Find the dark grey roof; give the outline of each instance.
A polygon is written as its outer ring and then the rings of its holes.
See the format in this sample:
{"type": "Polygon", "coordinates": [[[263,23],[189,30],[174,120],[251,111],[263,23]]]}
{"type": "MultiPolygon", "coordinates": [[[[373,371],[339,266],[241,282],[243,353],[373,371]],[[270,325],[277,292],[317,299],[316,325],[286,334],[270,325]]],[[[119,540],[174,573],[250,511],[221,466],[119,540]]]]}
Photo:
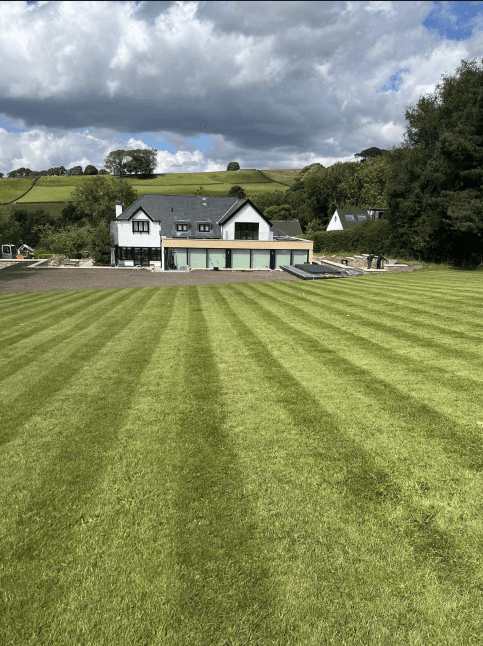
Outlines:
{"type": "Polygon", "coordinates": [[[351,207],[343,209],[339,208],[338,207],[337,211],[343,230],[350,230],[354,229],[365,221],[369,220],[369,217],[366,209],[361,209],[357,207],[351,207]],[[346,220],[346,215],[350,214],[354,216],[354,220],[346,220]],[[365,215],[365,220],[360,220],[356,217],[359,215],[365,215]]]}
{"type": "Polygon", "coordinates": [[[272,225],[274,229],[280,231],[286,235],[293,236],[297,236],[303,234],[300,224],[298,219],[293,219],[291,220],[272,220],[272,225]]]}
{"type": "MultiPolygon", "coordinates": [[[[243,206],[248,202],[263,217],[264,217],[248,199],[239,199],[235,197],[198,196],[144,194],[124,211],[116,220],[128,220],[141,208],[155,221],[161,222],[161,234],[170,237],[210,238],[221,238],[221,226],[243,206]],[[213,226],[210,232],[198,232],[196,223],[209,223],[213,226]],[[188,232],[181,233],[176,231],[176,222],[191,224],[188,232]]],[[[269,223],[268,219],[264,218],[269,223]]]]}

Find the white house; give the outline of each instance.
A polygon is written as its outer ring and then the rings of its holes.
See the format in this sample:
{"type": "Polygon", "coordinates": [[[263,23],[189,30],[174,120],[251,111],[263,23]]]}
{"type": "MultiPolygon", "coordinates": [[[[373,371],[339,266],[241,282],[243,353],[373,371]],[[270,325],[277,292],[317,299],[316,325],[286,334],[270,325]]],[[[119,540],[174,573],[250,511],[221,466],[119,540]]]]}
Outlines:
{"type": "Polygon", "coordinates": [[[247,199],[228,197],[165,195],[145,194],[124,211],[122,202],[116,202],[116,220],[111,222],[111,232],[114,239],[116,264],[125,266],[142,265],[156,265],[166,270],[184,267],[208,269],[212,268],[227,269],[265,268],[271,269],[312,260],[313,242],[289,235],[273,227],[271,222],[247,199]]]}
{"type": "Polygon", "coordinates": [[[350,207],[344,209],[338,208],[334,213],[327,227],[326,231],[343,230],[351,230],[368,220],[377,220],[381,218],[388,209],[371,207],[368,209],[362,209],[355,207],[350,207]]]}

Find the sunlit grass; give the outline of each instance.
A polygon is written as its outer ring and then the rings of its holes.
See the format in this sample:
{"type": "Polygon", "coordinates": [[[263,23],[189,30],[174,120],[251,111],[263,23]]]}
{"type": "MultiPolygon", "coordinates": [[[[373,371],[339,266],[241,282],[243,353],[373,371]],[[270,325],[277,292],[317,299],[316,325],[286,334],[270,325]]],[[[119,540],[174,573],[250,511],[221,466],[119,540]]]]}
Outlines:
{"type": "Polygon", "coordinates": [[[480,644],[482,631],[481,474],[483,466],[482,338],[483,280],[479,273],[436,271],[317,282],[284,282],[9,295],[0,296],[1,363],[0,572],[2,584],[1,645],[142,644],[176,645],[480,644]]]}

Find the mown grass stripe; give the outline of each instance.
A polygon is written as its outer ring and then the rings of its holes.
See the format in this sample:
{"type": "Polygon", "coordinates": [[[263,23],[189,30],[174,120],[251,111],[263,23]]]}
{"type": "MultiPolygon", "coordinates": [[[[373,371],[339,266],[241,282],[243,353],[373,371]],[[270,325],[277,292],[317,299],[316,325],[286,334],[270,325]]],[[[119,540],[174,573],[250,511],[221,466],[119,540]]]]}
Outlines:
{"type": "MultiPolygon", "coordinates": [[[[401,503],[402,491],[386,470],[368,452],[340,427],[337,418],[330,415],[319,399],[315,399],[268,349],[265,342],[244,321],[248,319],[237,314],[231,305],[234,300],[228,290],[226,295],[214,294],[221,311],[243,343],[253,349],[253,361],[264,378],[260,383],[275,410],[282,407],[289,416],[299,436],[302,456],[291,456],[292,460],[298,460],[297,474],[300,478],[309,462],[312,481],[319,479],[319,486],[328,483],[334,485],[335,491],[345,499],[345,503],[332,501],[340,513],[349,517],[353,540],[358,544],[357,531],[372,533],[364,523],[370,524],[377,536],[381,532],[385,541],[399,547],[403,567],[395,570],[396,553],[387,560],[378,557],[370,563],[371,571],[366,571],[365,591],[369,581],[381,576],[397,587],[395,578],[409,574],[406,565],[414,558],[412,550],[416,550],[420,540],[415,524],[409,523],[405,526],[408,542],[405,548],[401,544],[401,529],[398,525],[387,528],[387,516],[391,515],[389,508],[401,503]],[[384,513],[378,508],[385,507],[384,513]]],[[[324,535],[307,537],[303,526],[299,526],[300,536],[311,542],[322,560],[317,562],[317,569],[322,571],[316,591],[311,587],[310,595],[312,600],[311,615],[306,619],[314,622],[314,617],[323,621],[320,611],[329,601],[326,596],[338,602],[343,579],[358,575],[357,558],[347,552],[343,576],[338,566],[331,567],[331,559],[338,560],[337,545],[324,543],[324,535]],[[317,598],[322,602],[319,608],[313,609],[317,598]],[[351,563],[355,570],[351,576],[351,563]]],[[[439,540],[433,538],[440,557],[456,564],[453,583],[459,584],[468,571],[467,562],[463,554],[454,548],[452,538],[440,531],[439,540]]],[[[364,622],[352,606],[350,612],[345,608],[337,608],[341,644],[343,627],[347,621],[353,626],[357,625],[361,637],[369,620],[364,622]]],[[[411,579],[416,580],[413,569],[424,567],[428,573],[438,565],[434,553],[429,553],[423,564],[420,560],[423,552],[419,551],[413,566],[408,566],[412,572],[407,583],[398,580],[403,590],[411,579]]],[[[356,601],[359,609],[366,607],[373,619],[375,609],[374,598],[367,598],[362,589],[356,601]]],[[[416,505],[406,504],[406,512],[409,517],[421,517],[423,511],[416,505]]],[[[310,576],[302,564],[298,569],[304,577],[310,576]]],[[[284,442],[288,429],[281,429],[280,441],[284,442]]],[[[352,594],[346,587],[347,604],[351,604],[352,594]]],[[[286,554],[279,555],[283,563],[291,558],[286,554]]],[[[279,514],[273,518],[283,522],[284,516],[279,514]]],[[[391,604],[394,600],[388,595],[384,602],[391,604]]],[[[333,542],[334,538],[326,525],[325,529],[333,542]]],[[[286,496],[294,495],[286,487],[286,496]]]]}
{"type": "MultiPolygon", "coordinates": [[[[442,298],[437,300],[426,301],[423,306],[414,301],[414,294],[403,299],[397,292],[383,293],[378,289],[370,291],[365,286],[364,290],[357,289],[337,290],[328,290],[319,285],[310,284],[302,291],[316,294],[326,302],[341,301],[350,304],[352,308],[359,303],[369,310],[376,311],[378,317],[387,318],[400,316],[406,318],[408,313],[413,313],[418,317],[424,318],[430,316],[435,317],[437,322],[446,321],[452,325],[456,322],[461,327],[461,308],[452,309],[452,304],[442,298]],[[387,314],[389,304],[391,309],[391,315],[387,314]]],[[[472,301],[461,301],[461,305],[465,310],[465,320],[472,320],[472,331],[483,329],[481,321],[481,308],[472,301]]],[[[292,290],[292,293],[297,293],[297,290],[292,290]]]]}
{"type": "Polygon", "coordinates": [[[41,331],[51,326],[52,320],[56,318],[56,314],[60,309],[66,315],[81,307],[84,302],[89,302],[90,298],[88,293],[82,292],[76,297],[76,292],[69,292],[69,298],[65,301],[57,301],[55,309],[51,306],[43,307],[40,314],[35,308],[30,312],[28,317],[21,316],[14,321],[5,322],[4,331],[9,330],[10,334],[5,332],[0,339],[0,351],[11,348],[17,343],[22,341],[30,336],[33,331],[41,331]]]}
{"type": "Polygon", "coordinates": [[[42,363],[42,356],[59,349],[65,341],[70,343],[75,338],[76,334],[85,332],[87,321],[96,320],[106,312],[106,308],[110,308],[114,294],[108,291],[100,290],[93,299],[82,303],[82,310],[72,315],[63,316],[59,324],[57,312],[54,316],[51,325],[45,325],[41,330],[37,328],[21,341],[17,341],[13,346],[2,352],[2,372],[0,376],[0,381],[10,377],[20,370],[24,370],[34,363],[42,363]],[[94,308],[94,312],[89,311],[94,308]]]}
{"type": "Polygon", "coordinates": [[[79,295],[79,292],[73,291],[63,291],[57,293],[55,298],[44,298],[27,303],[21,308],[15,308],[15,311],[3,309],[0,317],[3,332],[11,328],[17,323],[25,320],[29,321],[33,313],[37,316],[45,312],[48,314],[52,312],[52,308],[58,305],[70,302],[76,300],[76,294],[79,295]]]}
{"type": "Polygon", "coordinates": [[[7,312],[14,314],[17,312],[27,311],[32,307],[36,306],[42,303],[53,302],[63,294],[65,295],[65,292],[24,292],[26,293],[12,294],[0,294],[0,310],[4,316],[7,312]]]}
{"type": "Polygon", "coordinates": [[[89,358],[96,363],[95,390],[86,393],[81,381],[70,385],[72,406],[66,414],[66,431],[56,444],[53,454],[44,468],[41,481],[31,497],[27,507],[18,516],[16,529],[10,532],[3,546],[2,562],[11,564],[3,580],[18,592],[8,603],[7,613],[10,643],[25,643],[35,635],[44,640],[51,640],[50,627],[57,613],[57,605],[67,592],[65,584],[70,568],[75,567],[75,530],[82,522],[95,502],[96,490],[105,470],[107,453],[117,439],[119,427],[136,394],[132,384],[147,370],[163,331],[172,314],[174,298],[167,298],[160,312],[159,302],[149,303],[155,295],[155,290],[142,290],[143,299],[134,303],[134,314],[115,336],[105,334],[102,342],[89,358]],[[128,323],[135,324],[137,333],[143,336],[145,343],[140,347],[137,335],[132,335],[128,323]],[[112,393],[121,390],[123,397],[112,402],[112,393]],[[152,316],[157,316],[157,325],[152,324],[152,316]],[[129,372],[122,369],[129,364],[129,372]]]}
{"type": "Polygon", "coordinates": [[[177,493],[175,501],[177,517],[175,542],[178,580],[176,585],[179,616],[176,628],[177,643],[253,643],[271,643],[267,619],[271,612],[271,604],[267,570],[258,546],[256,518],[252,505],[244,490],[245,481],[230,439],[226,434],[227,402],[220,396],[222,391],[219,371],[197,288],[190,288],[186,291],[188,312],[187,327],[187,342],[182,355],[183,386],[175,403],[174,423],[177,430],[177,493]]]}
{"type": "MultiPolygon", "coordinates": [[[[258,318],[263,319],[266,326],[267,321],[302,351],[312,356],[323,353],[323,362],[320,366],[343,381],[350,381],[380,406],[390,410],[397,420],[406,426],[408,432],[415,432],[415,426],[429,438],[437,439],[451,456],[459,460],[461,465],[479,472],[483,467],[483,448],[479,431],[457,423],[449,417],[441,414],[433,408],[397,387],[388,380],[375,375],[370,366],[362,367],[353,361],[334,351],[328,352],[319,340],[288,322],[300,308],[294,305],[287,311],[283,321],[268,308],[246,293],[247,286],[230,285],[230,291],[240,295],[247,306],[251,307],[253,311],[258,312],[258,318]]],[[[285,309],[284,301],[278,301],[274,296],[266,294],[266,299],[275,301],[278,307],[285,309]]]]}
{"type": "MultiPolygon", "coordinates": [[[[307,294],[315,294],[308,287],[306,292],[290,293],[297,301],[307,303],[307,301],[324,308],[326,312],[323,324],[332,325],[327,317],[335,313],[339,315],[339,326],[346,324],[345,318],[349,315],[351,322],[362,321],[366,329],[381,334],[396,335],[399,340],[403,339],[412,345],[418,345],[426,349],[430,348],[455,358],[466,359],[473,361],[482,359],[483,349],[480,344],[482,334],[469,334],[453,327],[439,326],[433,320],[429,320],[430,325],[421,325],[414,331],[415,322],[413,318],[407,321],[403,318],[391,319],[389,315],[381,315],[378,308],[374,308],[372,317],[369,312],[372,308],[364,306],[364,312],[354,308],[352,299],[344,299],[338,298],[331,301],[327,299],[317,301],[307,298],[307,294]],[[436,337],[434,333],[440,333],[441,337],[436,337]],[[346,305],[341,305],[341,300],[346,305]]],[[[282,293],[287,293],[286,288],[273,284],[270,291],[282,293]]],[[[390,308],[390,303],[386,301],[386,308],[390,308]]]]}
{"type": "MultiPolygon", "coordinates": [[[[34,371],[31,367],[17,372],[14,379],[10,379],[0,395],[0,405],[4,410],[0,435],[0,446],[14,438],[24,424],[58,392],[71,380],[75,380],[78,372],[84,369],[85,361],[99,351],[108,338],[113,338],[128,326],[137,315],[133,306],[126,312],[122,307],[132,296],[132,291],[124,290],[116,296],[116,304],[101,317],[88,323],[74,345],[67,344],[51,357],[49,362],[43,362],[42,370],[34,371]],[[108,326],[105,325],[105,317],[109,317],[108,326]],[[22,410],[22,416],[18,415],[18,410],[22,410]]],[[[141,291],[133,299],[138,300],[141,307],[153,296],[153,291],[141,291]]]]}
{"type": "MultiPolygon", "coordinates": [[[[373,350],[378,355],[386,355],[380,357],[383,363],[381,367],[392,372],[405,363],[418,373],[429,369],[432,373],[427,376],[440,378],[440,373],[434,374],[434,363],[436,359],[443,367],[450,363],[453,370],[458,365],[467,372],[469,358],[476,368],[472,376],[465,379],[466,383],[480,382],[482,375],[477,371],[481,358],[470,352],[468,357],[458,349],[453,350],[439,341],[429,340],[423,336],[423,332],[406,332],[402,328],[405,322],[395,318],[391,325],[380,324],[379,321],[351,309],[350,321],[346,321],[348,308],[331,305],[327,309],[318,299],[307,297],[308,292],[290,295],[298,304],[297,311],[304,316],[304,320],[311,321],[315,328],[323,324],[326,330],[330,330],[333,338],[340,337],[341,342],[356,339],[359,345],[363,344],[369,352],[373,350]],[[417,350],[417,358],[412,359],[407,352],[417,350]],[[407,343],[401,345],[401,338],[407,343]],[[334,312],[339,316],[334,319],[334,312]],[[411,362],[419,364],[411,366],[411,362]],[[394,366],[390,365],[393,360],[394,366]]],[[[269,297],[279,301],[285,300],[287,291],[274,285],[270,287],[253,287],[269,297]]],[[[452,382],[451,387],[458,388],[459,382],[452,382]]],[[[461,373],[454,376],[461,379],[461,373]]],[[[451,373],[447,377],[451,380],[451,373]]]]}

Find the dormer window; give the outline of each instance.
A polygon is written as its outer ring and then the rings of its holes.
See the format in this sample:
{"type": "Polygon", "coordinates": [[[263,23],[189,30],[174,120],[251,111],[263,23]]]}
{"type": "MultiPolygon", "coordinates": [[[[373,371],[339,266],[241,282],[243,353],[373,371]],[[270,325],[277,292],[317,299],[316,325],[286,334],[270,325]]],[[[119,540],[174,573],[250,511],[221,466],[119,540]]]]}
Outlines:
{"type": "Polygon", "coordinates": [[[133,221],[132,226],[133,224],[133,233],[149,233],[149,221],[133,221]]]}
{"type": "Polygon", "coordinates": [[[179,232],[187,232],[189,228],[189,225],[186,223],[177,223],[176,226],[176,231],[179,232]]]}
{"type": "Polygon", "coordinates": [[[210,224],[206,223],[199,223],[198,226],[198,231],[201,232],[209,232],[210,230],[210,224]]]}

